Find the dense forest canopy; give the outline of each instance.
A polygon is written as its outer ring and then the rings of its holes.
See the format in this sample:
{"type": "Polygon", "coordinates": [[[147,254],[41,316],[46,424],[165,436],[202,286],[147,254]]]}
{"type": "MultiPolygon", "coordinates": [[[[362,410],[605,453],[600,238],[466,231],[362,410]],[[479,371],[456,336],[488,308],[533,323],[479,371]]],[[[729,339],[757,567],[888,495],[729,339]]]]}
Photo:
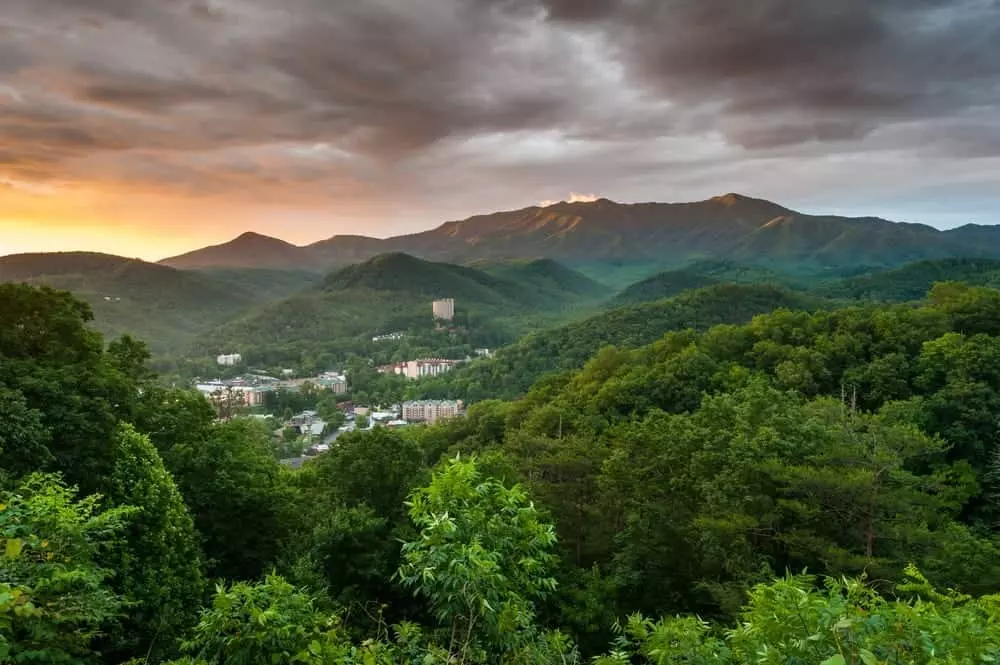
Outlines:
{"type": "Polygon", "coordinates": [[[823,308],[808,296],[773,287],[714,285],[667,301],[610,312],[579,327],[529,338],[494,362],[466,416],[434,426],[347,433],[329,451],[295,471],[277,464],[269,429],[249,419],[222,420],[199,394],[164,386],[150,370],[145,344],[126,336],[108,343],[87,326],[91,307],[62,291],[21,284],[0,284],[0,623],[0,663],[221,665],[240,664],[621,663],[985,663],[1000,658],[1000,544],[996,532],[1000,509],[1000,291],[950,281],[935,285],[920,303],[823,308]]]}

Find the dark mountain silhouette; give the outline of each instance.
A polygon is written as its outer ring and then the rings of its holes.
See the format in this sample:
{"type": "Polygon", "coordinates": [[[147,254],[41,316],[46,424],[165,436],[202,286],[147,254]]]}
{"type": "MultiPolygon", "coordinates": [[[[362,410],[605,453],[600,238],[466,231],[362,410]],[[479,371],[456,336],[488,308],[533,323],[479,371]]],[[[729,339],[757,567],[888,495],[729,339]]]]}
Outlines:
{"type": "Polygon", "coordinates": [[[309,269],[317,267],[311,253],[305,249],[275,238],[252,232],[247,232],[228,242],[200,249],[160,261],[161,264],[176,268],[187,269],[216,268],[260,268],[309,269]]]}

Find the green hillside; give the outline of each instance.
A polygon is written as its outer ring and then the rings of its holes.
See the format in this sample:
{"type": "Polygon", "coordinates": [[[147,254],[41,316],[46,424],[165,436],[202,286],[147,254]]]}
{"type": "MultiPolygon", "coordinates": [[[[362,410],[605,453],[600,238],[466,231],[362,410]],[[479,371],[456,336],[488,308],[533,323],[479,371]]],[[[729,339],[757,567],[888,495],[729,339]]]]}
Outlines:
{"type": "Polygon", "coordinates": [[[547,294],[558,299],[564,299],[569,296],[577,296],[585,299],[606,297],[610,292],[610,288],[579,272],[550,259],[534,259],[530,260],[515,260],[496,262],[481,262],[470,264],[473,267],[498,277],[519,283],[535,292],[547,294]]]}
{"type": "Polygon", "coordinates": [[[715,279],[686,270],[676,270],[663,272],[632,285],[622,291],[608,302],[608,307],[613,309],[670,298],[688,290],[706,287],[717,283],[715,279]]]}
{"type": "Polygon", "coordinates": [[[93,326],[109,338],[129,334],[145,340],[154,351],[163,352],[180,350],[199,333],[253,306],[257,300],[252,292],[196,273],[187,272],[138,260],[103,254],[69,253],[12,255],[0,259],[0,281],[21,281],[52,286],[70,291],[90,304],[94,313],[93,326]]]}
{"type": "Polygon", "coordinates": [[[321,275],[313,271],[258,268],[215,268],[196,271],[210,278],[214,281],[236,290],[250,292],[263,302],[287,297],[316,284],[322,279],[321,275]]]}
{"type": "Polygon", "coordinates": [[[831,283],[818,288],[814,291],[822,297],[880,302],[904,302],[922,299],[935,282],[958,281],[974,285],[996,287],[1000,286],[1000,260],[958,258],[923,261],[909,264],[900,268],[863,275],[831,283]]]}
{"type": "Polygon", "coordinates": [[[90,304],[95,316],[93,326],[108,338],[128,334],[146,341],[156,354],[180,354],[199,335],[228,320],[271,301],[289,296],[317,281],[319,277],[309,272],[260,269],[217,269],[202,271],[187,271],[133,259],[99,253],[69,252],[12,255],[0,258],[0,281],[26,282],[47,285],[70,291],[90,304]]]}
{"type": "Polygon", "coordinates": [[[476,361],[447,375],[420,383],[420,390],[423,396],[475,400],[495,397],[510,398],[521,394],[546,373],[579,368],[603,346],[634,347],[651,343],[669,331],[690,328],[701,330],[717,324],[747,322],[755,315],[783,308],[800,309],[817,309],[823,302],[776,286],[756,285],[719,284],[700,289],[684,292],[673,299],[617,309],[568,325],[531,334],[510,346],[499,350],[494,358],[476,361]]]}
{"type": "MultiPolygon", "coordinates": [[[[511,342],[531,330],[567,320],[593,299],[574,293],[590,280],[576,281],[560,290],[550,283],[547,288],[534,288],[527,280],[538,272],[537,266],[514,271],[509,279],[469,267],[427,261],[399,253],[388,253],[328,274],[320,284],[221,326],[201,338],[193,350],[200,355],[212,355],[222,349],[240,352],[253,363],[269,366],[287,362],[309,368],[322,368],[342,362],[353,353],[382,362],[427,354],[463,358],[479,347],[493,348],[511,342]],[[446,326],[436,327],[431,314],[431,301],[440,298],[456,299],[456,319],[446,326]],[[372,342],[374,336],[391,332],[405,332],[404,341],[372,342]]],[[[562,273],[549,267],[546,274],[563,279],[562,273]]]]}

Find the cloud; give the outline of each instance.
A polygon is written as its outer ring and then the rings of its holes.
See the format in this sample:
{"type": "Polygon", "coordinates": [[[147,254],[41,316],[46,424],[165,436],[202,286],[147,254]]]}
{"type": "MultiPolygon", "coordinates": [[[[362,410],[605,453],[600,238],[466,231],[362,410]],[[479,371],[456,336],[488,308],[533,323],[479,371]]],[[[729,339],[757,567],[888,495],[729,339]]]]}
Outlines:
{"type": "Polygon", "coordinates": [[[257,200],[329,210],[372,202],[382,215],[388,201],[412,222],[511,206],[575,187],[623,199],[687,198],[745,187],[759,194],[795,195],[797,183],[824,187],[804,171],[828,174],[825,183],[851,191],[846,181],[894,176],[880,170],[883,157],[910,156],[915,166],[991,159],[1000,143],[1000,1],[991,0],[474,0],[5,0],[0,15],[0,177],[21,181],[76,184],[118,192],[129,188],[253,204],[257,200]],[[850,162],[850,173],[833,167],[850,162]]]}
{"type": "Polygon", "coordinates": [[[549,207],[561,203],[592,203],[597,201],[601,198],[595,194],[580,194],[574,192],[570,194],[569,198],[561,201],[553,200],[547,200],[543,201],[538,204],[539,207],[549,207]]]}

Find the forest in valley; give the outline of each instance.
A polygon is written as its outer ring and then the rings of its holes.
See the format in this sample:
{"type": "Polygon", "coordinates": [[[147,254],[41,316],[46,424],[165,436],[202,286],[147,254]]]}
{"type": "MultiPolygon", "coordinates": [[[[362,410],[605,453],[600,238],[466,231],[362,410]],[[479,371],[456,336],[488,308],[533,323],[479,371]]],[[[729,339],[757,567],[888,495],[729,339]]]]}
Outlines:
{"type": "Polygon", "coordinates": [[[129,336],[107,341],[90,327],[90,305],[48,286],[0,285],[0,663],[89,665],[168,663],[172,665],[622,664],[808,664],[839,665],[989,663],[1000,657],[1000,290],[947,281],[935,285],[920,302],[819,307],[803,296],[777,291],[768,307],[766,292],[716,286],[653,310],[638,306],[590,319],[578,333],[535,334],[513,355],[482,366],[529,372],[486,398],[496,374],[482,376],[467,416],[433,426],[346,433],[330,451],[294,470],[277,463],[266,427],[250,419],[218,420],[209,402],[193,391],[166,387],[149,368],[147,346],[129,336]]]}

